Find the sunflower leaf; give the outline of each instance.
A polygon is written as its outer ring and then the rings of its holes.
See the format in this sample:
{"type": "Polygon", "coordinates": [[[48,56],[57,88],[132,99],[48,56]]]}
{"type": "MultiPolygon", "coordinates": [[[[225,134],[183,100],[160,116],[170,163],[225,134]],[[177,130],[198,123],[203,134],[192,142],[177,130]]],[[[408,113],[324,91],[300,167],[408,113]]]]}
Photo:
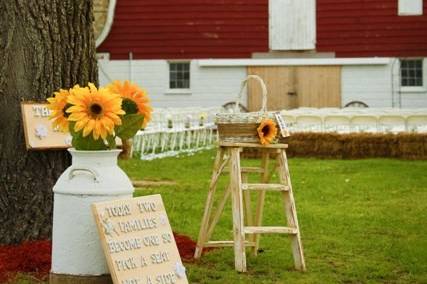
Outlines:
{"type": "Polygon", "coordinates": [[[108,135],[106,139],[107,140],[109,149],[115,149],[116,147],[116,141],[114,136],[112,135],[108,135]]]}
{"type": "Polygon", "coordinates": [[[75,122],[71,122],[69,126],[70,133],[72,136],[72,146],[77,150],[104,150],[108,149],[104,142],[101,138],[96,140],[93,138],[92,133],[85,137],[83,137],[82,132],[83,131],[76,132],[74,129],[75,122]]]}
{"type": "Polygon", "coordinates": [[[99,139],[95,140],[90,133],[87,137],[82,137],[82,131],[79,131],[81,132],[78,132],[74,135],[72,135],[72,146],[77,150],[105,150],[108,148],[107,147],[102,139],[99,139]]]}
{"type": "Polygon", "coordinates": [[[144,118],[145,117],[139,114],[129,114],[122,117],[122,124],[116,128],[116,135],[122,139],[130,139],[136,134],[139,129],[140,131],[144,118]]]}
{"type": "Polygon", "coordinates": [[[75,133],[74,129],[76,122],[72,121],[70,122],[69,123],[69,131],[71,135],[74,135],[76,132],[75,133]]]}

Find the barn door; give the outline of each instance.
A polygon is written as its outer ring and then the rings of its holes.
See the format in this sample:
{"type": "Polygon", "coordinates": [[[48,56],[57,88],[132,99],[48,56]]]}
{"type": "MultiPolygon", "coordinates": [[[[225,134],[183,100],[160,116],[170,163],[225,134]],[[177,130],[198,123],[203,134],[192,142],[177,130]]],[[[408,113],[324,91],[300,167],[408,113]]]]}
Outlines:
{"type": "Polygon", "coordinates": [[[296,87],[299,107],[314,107],[318,108],[327,107],[341,107],[341,66],[300,66],[296,68],[296,87]]]}
{"type": "MultiPolygon", "coordinates": [[[[295,67],[248,67],[247,73],[260,76],[264,81],[267,87],[268,95],[268,99],[267,110],[276,110],[296,108],[297,106],[297,99],[295,95],[295,67]]],[[[257,111],[260,109],[262,101],[261,94],[261,89],[257,81],[250,80],[248,83],[248,107],[249,111],[257,111]]]]}
{"type": "MultiPolygon", "coordinates": [[[[247,73],[258,75],[266,82],[268,93],[268,109],[273,110],[290,109],[300,107],[341,107],[341,66],[310,66],[284,67],[248,67],[247,73]]],[[[250,111],[254,111],[259,110],[261,103],[260,95],[261,91],[256,82],[249,82],[248,87],[248,107],[250,111]]]]}

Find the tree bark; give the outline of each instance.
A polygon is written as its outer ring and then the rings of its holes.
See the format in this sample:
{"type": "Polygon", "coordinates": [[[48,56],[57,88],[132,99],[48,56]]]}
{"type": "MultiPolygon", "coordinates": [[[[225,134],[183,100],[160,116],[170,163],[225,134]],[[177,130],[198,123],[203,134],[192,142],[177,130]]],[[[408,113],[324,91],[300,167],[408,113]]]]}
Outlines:
{"type": "Polygon", "coordinates": [[[43,102],[60,88],[69,88],[76,84],[85,85],[89,82],[97,83],[98,79],[95,44],[92,25],[93,19],[93,4],[91,0],[0,0],[0,225],[0,243],[12,244],[31,239],[50,238],[52,222],[52,188],[59,176],[70,163],[71,159],[66,151],[51,150],[39,151],[26,151],[20,106],[21,101],[32,101],[43,102]]]}

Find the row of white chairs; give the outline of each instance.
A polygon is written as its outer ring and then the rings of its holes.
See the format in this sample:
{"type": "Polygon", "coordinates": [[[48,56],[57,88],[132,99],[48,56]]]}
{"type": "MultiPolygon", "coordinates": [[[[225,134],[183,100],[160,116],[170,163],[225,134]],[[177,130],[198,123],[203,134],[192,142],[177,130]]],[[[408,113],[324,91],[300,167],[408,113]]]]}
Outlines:
{"type": "Polygon", "coordinates": [[[155,108],[152,113],[152,117],[146,128],[135,135],[133,142],[133,156],[138,157],[143,160],[147,160],[184,154],[190,154],[205,149],[213,147],[214,141],[216,140],[214,122],[215,114],[222,110],[218,107],[185,107],[183,108],[155,108]]]}
{"type": "Polygon", "coordinates": [[[184,153],[189,154],[202,150],[211,148],[216,140],[216,133],[213,124],[206,124],[202,126],[196,126],[188,128],[182,128],[158,129],[139,131],[134,138],[133,143],[133,156],[138,157],[142,160],[150,160],[165,157],[176,156],[184,153]]]}
{"type": "Polygon", "coordinates": [[[320,108],[303,107],[295,109],[287,110],[282,111],[291,115],[308,114],[325,115],[332,114],[355,115],[361,114],[378,115],[391,115],[389,114],[406,116],[409,115],[427,115],[427,108],[415,108],[411,109],[407,108],[404,109],[400,108],[391,108],[386,107],[382,108],[362,108],[358,107],[336,108],[320,108]]]}
{"type": "MultiPolygon", "coordinates": [[[[163,108],[154,110],[152,120],[144,130],[138,132],[134,139],[133,146],[133,155],[145,160],[178,155],[182,153],[192,153],[207,148],[211,148],[216,140],[215,114],[223,110],[219,108],[205,108],[163,108]]],[[[427,109],[347,108],[342,109],[336,108],[301,108],[281,111],[290,132],[330,132],[345,133],[362,132],[385,133],[412,132],[427,133],[427,109]]]]}
{"type": "Polygon", "coordinates": [[[372,109],[368,111],[368,109],[295,109],[297,110],[282,111],[282,114],[286,121],[291,132],[335,132],[342,133],[363,132],[386,133],[413,132],[427,133],[427,109],[372,109]]]}
{"type": "Polygon", "coordinates": [[[221,111],[221,109],[217,107],[187,107],[185,108],[157,108],[153,110],[151,122],[147,125],[147,130],[155,130],[180,129],[186,129],[186,128],[202,126],[212,124],[214,123],[215,114],[221,111]]]}

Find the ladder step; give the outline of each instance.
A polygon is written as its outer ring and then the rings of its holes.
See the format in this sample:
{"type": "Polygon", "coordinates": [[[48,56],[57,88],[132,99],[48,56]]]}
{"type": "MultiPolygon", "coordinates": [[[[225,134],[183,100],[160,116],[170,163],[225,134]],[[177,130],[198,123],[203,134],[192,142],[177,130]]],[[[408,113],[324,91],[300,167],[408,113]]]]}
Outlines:
{"type": "MultiPolygon", "coordinates": [[[[262,168],[258,167],[241,167],[241,173],[264,173],[264,170],[262,168]]],[[[227,169],[224,169],[224,172],[230,172],[229,168],[225,168],[227,169]]]]}
{"type": "Polygon", "coordinates": [[[249,226],[244,228],[244,232],[247,234],[255,234],[270,233],[274,233],[293,234],[297,234],[298,232],[297,228],[285,227],[276,227],[262,226],[256,227],[258,226],[249,226]]]}
{"type": "Polygon", "coordinates": [[[242,190],[260,190],[279,191],[288,191],[289,189],[289,187],[285,185],[281,184],[260,183],[250,183],[252,184],[247,183],[243,183],[242,186],[242,190]]]}
{"type": "Polygon", "coordinates": [[[226,147],[233,147],[252,148],[259,148],[264,149],[268,148],[273,149],[284,149],[288,148],[288,145],[287,144],[283,144],[281,143],[264,145],[257,143],[247,143],[225,142],[221,142],[220,141],[219,146],[226,147]]]}
{"type": "MultiPolygon", "coordinates": [[[[234,241],[230,241],[232,240],[228,241],[210,241],[205,243],[204,247],[233,247],[234,245],[234,241]]],[[[245,246],[249,247],[254,246],[255,246],[255,242],[253,242],[245,241],[245,246]]]]}
{"type": "Polygon", "coordinates": [[[259,167],[241,167],[241,172],[250,173],[264,173],[264,169],[263,169],[259,167]]]}

